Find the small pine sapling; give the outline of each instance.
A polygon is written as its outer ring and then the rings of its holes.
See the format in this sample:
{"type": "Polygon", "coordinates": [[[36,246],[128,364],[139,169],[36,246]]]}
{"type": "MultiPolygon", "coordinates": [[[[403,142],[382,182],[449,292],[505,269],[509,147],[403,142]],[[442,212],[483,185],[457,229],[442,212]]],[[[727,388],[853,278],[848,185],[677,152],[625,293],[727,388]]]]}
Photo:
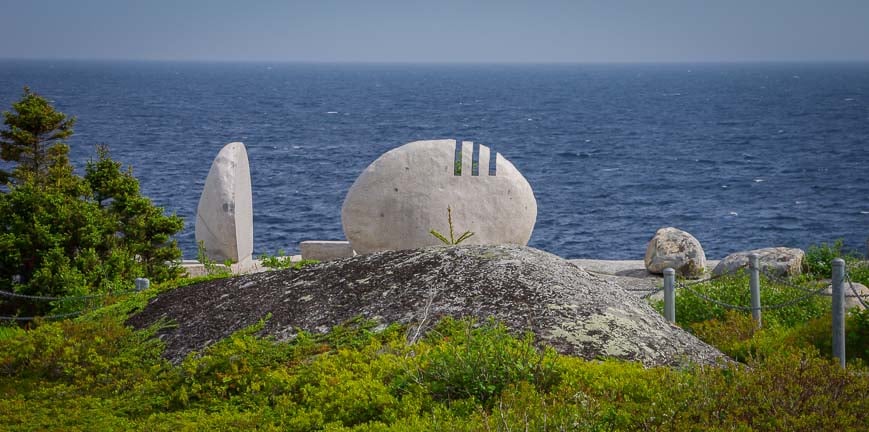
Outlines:
{"type": "Polygon", "coordinates": [[[457,245],[466,240],[474,235],[474,233],[470,231],[466,231],[457,238],[454,235],[454,227],[451,214],[451,208],[449,205],[447,210],[448,214],[449,238],[448,238],[434,229],[430,229],[430,234],[442,242],[447,245],[457,245]]]}

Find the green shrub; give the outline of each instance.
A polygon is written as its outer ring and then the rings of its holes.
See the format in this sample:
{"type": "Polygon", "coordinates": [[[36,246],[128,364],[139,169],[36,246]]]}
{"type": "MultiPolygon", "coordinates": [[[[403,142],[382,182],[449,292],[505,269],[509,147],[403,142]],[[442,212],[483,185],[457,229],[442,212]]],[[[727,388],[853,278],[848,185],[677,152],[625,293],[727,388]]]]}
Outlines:
{"type": "MultiPolygon", "coordinates": [[[[869,287],[869,261],[857,260],[846,262],[846,270],[847,274],[853,282],[859,283],[869,287]]],[[[863,298],[865,303],[869,304],[869,296],[863,298]]],[[[850,289],[846,284],[846,293],[850,291],[850,289]]]]}
{"type": "Polygon", "coordinates": [[[806,273],[814,277],[824,279],[830,279],[832,272],[832,261],[837,258],[842,258],[845,256],[844,249],[844,244],[842,239],[836,239],[832,244],[824,243],[817,245],[812,245],[806,250],[806,254],[804,258],[804,265],[806,273]]]}
{"type": "Polygon", "coordinates": [[[208,276],[216,278],[227,278],[232,276],[231,262],[223,264],[220,264],[213,260],[208,255],[203,241],[200,240],[197,244],[197,260],[203,267],[205,272],[205,276],[208,276]]]}
{"type": "Polygon", "coordinates": [[[770,330],[758,330],[751,314],[734,311],[726,311],[722,319],[714,319],[692,324],[692,331],[701,340],[714,346],[730,357],[738,361],[745,362],[752,358],[764,356],[774,349],[767,344],[770,338],[766,337],[770,330]]]}
{"type": "MultiPolygon", "coordinates": [[[[830,297],[810,296],[804,300],[787,307],[761,311],[763,327],[793,327],[830,312],[830,297]]],[[[743,307],[750,307],[749,277],[745,271],[735,274],[694,285],[690,288],[709,298],[728,304],[743,307]]],[[[686,289],[680,287],[676,292],[676,320],[679,325],[691,330],[695,324],[713,319],[722,320],[729,308],[704,300],[686,289]]],[[[794,301],[807,295],[808,292],[775,282],[761,276],[761,306],[773,306],[794,301]]],[[[803,282],[799,285],[810,291],[820,288],[818,284],[808,284],[803,282]]],[[[657,301],[652,304],[659,312],[663,312],[663,301],[657,301]]]]}
{"type": "MultiPolygon", "coordinates": [[[[146,197],[141,196],[138,183],[130,169],[122,170],[121,164],[110,159],[107,147],[97,147],[98,158],[87,163],[84,177],[76,176],[68,158],[69,148],[61,141],[72,134],[73,120],[54,110],[46,100],[25,88],[23,100],[13,104],[13,112],[4,112],[4,123],[8,129],[0,132],[3,160],[17,164],[10,173],[1,173],[9,182],[6,191],[0,191],[0,214],[4,215],[0,228],[0,289],[24,294],[62,297],[121,291],[131,288],[135,277],[148,277],[157,282],[174,278],[181,272],[173,263],[182,254],[171,236],[183,227],[183,221],[175,216],[167,216],[146,197]]],[[[62,302],[53,304],[18,300],[0,302],[2,314],[41,315],[53,309],[57,312],[70,312],[90,305],[82,302],[62,302]]]]}
{"type": "Polygon", "coordinates": [[[85,320],[38,324],[37,328],[0,341],[0,414],[0,429],[15,423],[22,412],[15,407],[26,400],[25,430],[55,429],[59,430],[88,429],[89,425],[113,424],[124,419],[168,408],[173,388],[177,385],[177,375],[166,361],[161,358],[162,342],[152,337],[157,328],[136,332],[124,326],[116,318],[106,318],[93,321],[85,320]]]}
{"type": "Polygon", "coordinates": [[[819,245],[813,245],[808,248],[804,260],[804,266],[807,274],[801,279],[817,280],[830,279],[832,274],[832,261],[836,258],[841,258],[845,260],[847,272],[853,281],[869,285],[869,262],[865,261],[860,255],[852,251],[845,251],[843,239],[838,239],[831,244],[823,243],[819,245]]]}
{"type": "Polygon", "coordinates": [[[846,318],[846,358],[858,358],[869,364],[869,309],[863,310],[851,310],[846,318]],[[852,353],[852,357],[848,357],[848,352],[852,353]]]}
{"type": "Polygon", "coordinates": [[[565,356],[558,358],[565,370],[561,385],[553,391],[549,403],[561,413],[556,413],[561,423],[581,425],[584,430],[651,430],[660,429],[660,424],[671,421],[676,412],[686,410],[686,401],[682,396],[686,389],[694,385],[695,377],[692,373],[677,371],[666,367],[646,368],[639,363],[608,360],[601,362],[592,362],[565,356]]]}
{"type": "MultiPolygon", "coordinates": [[[[845,370],[817,355],[816,350],[780,349],[747,359],[748,363],[674,369],[663,367],[647,368],[638,363],[614,360],[590,361],[536,349],[530,337],[515,338],[499,323],[444,320],[427,336],[411,345],[406,338],[409,330],[399,326],[373,327],[370,321],[354,320],[323,335],[300,333],[290,341],[282,342],[256,336],[265,321],[238,332],[173,366],[160,357],[161,343],[154,337],[157,327],[137,332],[122,325],[124,308],[116,308],[117,315],[95,312],[76,320],[39,324],[32,330],[17,329],[0,341],[0,430],[229,430],[248,429],[294,431],[321,430],[389,431],[422,430],[476,431],[481,430],[760,430],[863,430],[869,420],[865,397],[869,392],[869,369],[854,361],[845,370]]],[[[759,334],[733,314],[727,319],[743,327],[739,339],[757,339],[759,334]]],[[[142,302],[148,292],[118,303],[142,302]]],[[[718,329],[720,340],[725,340],[723,323],[718,329]]]]}
{"type": "Polygon", "coordinates": [[[541,392],[526,383],[508,387],[495,401],[491,411],[479,410],[472,419],[481,430],[616,430],[639,431],[702,430],[752,430],[767,431],[790,430],[861,430],[869,419],[863,394],[869,389],[865,368],[844,370],[817,356],[813,351],[791,351],[772,352],[764,361],[751,360],[749,366],[697,367],[682,371],[665,368],[643,368],[637,364],[616,361],[590,362],[564,357],[558,358],[566,370],[561,383],[550,392],[541,392]]]}
{"type": "Polygon", "coordinates": [[[275,255],[262,254],[259,258],[263,267],[274,269],[289,269],[287,268],[299,269],[305,266],[318,263],[320,261],[314,260],[302,260],[295,262],[292,261],[292,257],[286,255],[285,251],[279,249],[275,255]]]}
{"type": "Polygon", "coordinates": [[[0,340],[6,339],[14,337],[21,335],[23,331],[20,327],[16,326],[9,325],[3,324],[5,325],[0,325],[0,340]]]}
{"type": "Polygon", "coordinates": [[[784,350],[768,356],[761,361],[749,362],[749,368],[733,367],[720,370],[706,369],[698,373],[699,385],[690,388],[687,397],[695,400],[680,426],[703,424],[709,427],[725,429],[735,425],[756,430],[858,430],[864,427],[869,419],[864,396],[869,389],[869,381],[865,374],[867,369],[845,370],[825,359],[819,358],[814,350],[784,350]]]}
{"type": "Polygon", "coordinates": [[[533,335],[529,332],[521,339],[514,338],[503,325],[490,321],[478,327],[470,320],[458,321],[445,319],[434,329],[426,341],[433,347],[420,355],[419,367],[409,379],[425,388],[437,400],[453,400],[470,398],[486,405],[507,386],[522,381],[530,382],[542,390],[547,390],[559,381],[559,373],[555,361],[556,354],[551,349],[539,350],[534,346],[533,335]]]}
{"type": "Polygon", "coordinates": [[[91,386],[100,383],[117,384],[124,371],[136,373],[134,366],[150,362],[159,362],[162,345],[159,340],[152,337],[157,328],[136,333],[113,318],[104,318],[99,320],[67,320],[39,325],[33,330],[16,332],[10,337],[0,340],[0,375],[29,378],[55,380],[91,386]]]}
{"type": "MultiPolygon", "coordinates": [[[[272,380],[269,372],[272,367],[290,361],[296,357],[299,350],[311,350],[316,348],[309,343],[285,344],[276,344],[272,339],[256,337],[256,333],[260,331],[268,317],[257,324],[234,333],[229,337],[216,343],[202,353],[190,353],[180,366],[181,380],[175,397],[183,407],[194,401],[202,401],[209,403],[230,398],[236,395],[245,394],[250,399],[258,400],[258,395],[267,396],[273,392],[280,391],[280,383],[272,380]]],[[[308,341],[304,338],[299,341],[308,341]]]]}
{"type": "MultiPolygon", "coordinates": [[[[832,318],[830,314],[826,314],[788,332],[783,338],[784,343],[791,346],[810,347],[816,348],[822,356],[828,359],[832,357],[832,318]]],[[[845,322],[846,360],[850,361],[858,359],[869,363],[869,310],[861,310],[853,309],[847,313],[845,322]]]]}

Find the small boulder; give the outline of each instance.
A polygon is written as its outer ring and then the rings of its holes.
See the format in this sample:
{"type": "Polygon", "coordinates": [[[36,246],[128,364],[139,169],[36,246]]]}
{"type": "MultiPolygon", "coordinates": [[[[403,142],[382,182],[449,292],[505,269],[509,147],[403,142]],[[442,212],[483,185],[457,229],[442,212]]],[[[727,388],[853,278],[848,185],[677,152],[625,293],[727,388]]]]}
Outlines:
{"type": "Polygon", "coordinates": [[[223,147],[213,162],[205,182],[198,206],[195,227],[195,236],[197,243],[203,242],[207,257],[220,263],[228,260],[242,265],[250,262],[253,249],[252,193],[249,163],[244,143],[234,142],[223,147]]]}
{"type": "Polygon", "coordinates": [[[665,268],[673,268],[677,274],[686,277],[699,277],[705,272],[706,262],[705,254],[698,240],[687,232],[671,227],[665,227],[658,230],[648,244],[644,260],[646,269],[651,273],[662,274],[665,268]]]}
{"type": "MultiPolygon", "coordinates": [[[[851,282],[853,289],[849,286],[849,282],[845,280],[845,311],[855,308],[859,310],[864,310],[865,308],[861,303],[857,297],[859,295],[863,302],[869,304],[869,288],[862,284],[854,282],[851,282]]],[[[830,284],[824,292],[827,296],[832,294],[832,287],[830,284]]]]}
{"type": "Polygon", "coordinates": [[[772,247],[734,253],[729,255],[725,258],[714,268],[712,272],[714,276],[733,272],[742,267],[748,265],[749,255],[754,254],[758,255],[760,268],[765,271],[777,276],[792,276],[802,274],[802,262],[806,252],[798,248],[772,247]]]}

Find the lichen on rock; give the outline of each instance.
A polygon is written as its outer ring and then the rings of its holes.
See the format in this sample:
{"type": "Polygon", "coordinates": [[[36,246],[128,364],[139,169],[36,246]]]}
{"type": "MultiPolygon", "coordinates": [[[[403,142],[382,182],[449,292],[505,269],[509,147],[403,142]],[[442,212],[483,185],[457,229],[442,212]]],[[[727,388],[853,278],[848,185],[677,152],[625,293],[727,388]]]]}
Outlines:
{"type": "Polygon", "coordinates": [[[361,317],[385,323],[402,323],[421,327],[423,333],[443,317],[473,317],[481,321],[494,318],[516,332],[532,331],[539,342],[550,345],[560,352],[589,359],[611,357],[639,361],[648,366],[681,364],[686,361],[712,365],[724,358],[723,354],[667,321],[647,304],[612,281],[599,278],[554,255],[531,248],[515,246],[458,246],[382,252],[319,264],[305,268],[254,274],[182,287],[157,296],[144,310],[130,318],[129,323],[140,329],[164,317],[178,324],[162,331],[161,336],[167,344],[166,355],[175,361],[271,314],[262,332],[280,339],[293,338],[297,331],[322,332],[353,318],[361,317]]]}

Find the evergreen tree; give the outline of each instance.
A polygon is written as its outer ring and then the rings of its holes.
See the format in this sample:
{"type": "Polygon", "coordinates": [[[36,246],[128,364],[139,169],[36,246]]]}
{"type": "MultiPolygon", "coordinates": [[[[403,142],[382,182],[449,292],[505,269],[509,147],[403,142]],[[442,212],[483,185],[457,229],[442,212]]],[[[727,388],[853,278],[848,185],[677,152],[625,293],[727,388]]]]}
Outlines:
{"type": "MultiPolygon", "coordinates": [[[[140,192],[139,185],[130,168],[123,170],[121,163],[111,160],[106,146],[97,147],[97,160],[88,161],[85,177],[76,176],[68,158],[68,147],[59,140],[71,136],[73,120],[54,110],[47,101],[25,88],[25,96],[13,105],[14,113],[4,113],[8,130],[2,130],[4,159],[18,163],[9,175],[8,191],[0,196],[0,290],[32,295],[53,296],[87,295],[129,289],[135,277],[148,277],[157,282],[177,277],[181,271],[175,263],[182,255],[172,236],[183,228],[183,221],[175,215],[167,215],[140,192]]],[[[0,300],[1,314],[42,314],[52,310],[66,312],[84,307],[83,302],[38,303],[0,300]]]]}
{"type": "Polygon", "coordinates": [[[133,176],[131,167],[122,171],[122,164],[111,159],[107,146],[97,146],[98,160],[88,162],[84,179],[93,193],[93,200],[111,222],[114,233],[122,233],[123,236],[107,240],[106,244],[122,242],[137,259],[151,279],[164,280],[178,275],[164,264],[182,257],[176,241],[170,237],[184,227],[181,217],[164,215],[162,208],[154,206],[148,198],[141,195],[138,180],[133,176]]]}
{"type": "Polygon", "coordinates": [[[0,160],[18,163],[12,173],[0,170],[0,183],[5,183],[11,180],[20,183],[24,178],[31,177],[45,180],[51,167],[68,166],[68,148],[62,141],[72,135],[75,119],[55,110],[48,101],[25,86],[23,98],[13,104],[12,111],[3,111],[4,123],[8,129],[0,131],[0,160]]]}

